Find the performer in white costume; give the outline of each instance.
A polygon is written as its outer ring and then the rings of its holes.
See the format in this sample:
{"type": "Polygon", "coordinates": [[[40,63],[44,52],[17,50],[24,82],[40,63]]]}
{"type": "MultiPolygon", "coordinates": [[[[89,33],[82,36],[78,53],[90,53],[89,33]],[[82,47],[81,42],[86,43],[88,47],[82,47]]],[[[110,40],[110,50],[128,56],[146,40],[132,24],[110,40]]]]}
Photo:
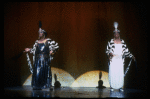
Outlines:
{"type": "Polygon", "coordinates": [[[135,58],[129,51],[124,41],[125,40],[120,39],[120,33],[119,35],[120,31],[116,28],[118,28],[118,23],[116,22],[114,22],[114,28],[115,26],[114,35],[114,39],[111,39],[110,43],[109,41],[108,43],[106,52],[109,58],[109,80],[111,91],[113,91],[115,89],[120,89],[118,90],[123,91],[124,79],[124,60],[125,56],[128,57],[133,58],[135,61],[135,58]]]}

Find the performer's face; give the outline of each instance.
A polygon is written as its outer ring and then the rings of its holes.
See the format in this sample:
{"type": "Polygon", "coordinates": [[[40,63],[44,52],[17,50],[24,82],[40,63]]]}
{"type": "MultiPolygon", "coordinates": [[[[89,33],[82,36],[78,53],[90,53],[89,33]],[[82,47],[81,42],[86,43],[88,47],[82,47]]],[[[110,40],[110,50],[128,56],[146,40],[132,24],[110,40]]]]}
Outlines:
{"type": "Polygon", "coordinates": [[[43,37],[44,35],[44,33],[43,32],[39,32],[39,37],[43,37]]]}
{"type": "Polygon", "coordinates": [[[119,38],[120,36],[118,32],[115,32],[114,36],[115,38],[119,38]]]}

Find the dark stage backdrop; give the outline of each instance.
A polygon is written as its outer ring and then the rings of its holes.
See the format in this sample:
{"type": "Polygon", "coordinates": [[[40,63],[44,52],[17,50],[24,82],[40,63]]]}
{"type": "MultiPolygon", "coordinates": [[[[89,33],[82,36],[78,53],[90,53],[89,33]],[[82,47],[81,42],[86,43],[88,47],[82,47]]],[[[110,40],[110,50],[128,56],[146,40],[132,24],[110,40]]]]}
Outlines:
{"type": "Polygon", "coordinates": [[[134,62],[132,63],[128,74],[126,77],[127,81],[126,86],[131,87],[133,86],[146,89],[147,87],[147,49],[147,19],[146,21],[147,10],[144,3],[139,3],[109,2],[20,2],[14,3],[8,2],[10,3],[4,3],[4,86],[13,86],[22,85],[23,83],[30,74],[27,64],[26,56],[24,52],[21,57],[15,60],[10,59],[14,56],[18,54],[22,51],[27,47],[32,47],[34,43],[38,38],[38,23],[40,19],[42,22],[42,28],[46,30],[49,35],[46,36],[59,43],[60,49],[56,54],[53,61],[52,60],[51,66],[62,69],[66,71],[72,75],[75,79],[84,73],[90,71],[96,70],[100,70],[108,72],[107,57],[105,51],[108,42],[113,36],[113,31],[114,29],[113,24],[116,20],[119,24],[119,29],[121,32],[121,38],[124,39],[130,51],[136,58],[138,65],[138,74],[136,77],[134,62]]]}

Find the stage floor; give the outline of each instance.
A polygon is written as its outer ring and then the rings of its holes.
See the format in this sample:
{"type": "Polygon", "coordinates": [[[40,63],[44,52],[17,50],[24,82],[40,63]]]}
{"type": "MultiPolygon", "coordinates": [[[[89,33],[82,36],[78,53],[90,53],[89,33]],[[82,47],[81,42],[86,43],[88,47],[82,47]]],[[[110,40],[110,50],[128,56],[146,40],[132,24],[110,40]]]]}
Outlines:
{"type": "Polygon", "coordinates": [[[57,89],[53,89],[52,91],[48,89],[38,90],[32,90],[32,87],[30,86],[19,86],[17,87],[12,87],[4,88],[4,96],[9,97],[45,97],[50,98],[48,97],[56,98],[54,97],[65,98],[108,98],[110,97],[115,98],[113,97],[119,98],[142,97],[147,97],[147,91],[140,90],[134,89],[124,89],[124,92],[120,92],[119,90],[114,90],[112,93],[109,88],[100,89],[93,87],[62,87],[57,89]]]}

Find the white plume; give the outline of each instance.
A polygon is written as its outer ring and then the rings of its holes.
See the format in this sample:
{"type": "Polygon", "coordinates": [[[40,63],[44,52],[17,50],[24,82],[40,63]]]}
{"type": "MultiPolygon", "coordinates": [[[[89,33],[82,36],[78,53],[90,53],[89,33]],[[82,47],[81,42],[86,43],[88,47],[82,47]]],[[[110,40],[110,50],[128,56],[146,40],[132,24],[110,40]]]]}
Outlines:
{"type": "Polygon", "coordinates": [[[118,23],[116,22],[114,22],[114,26],[116,30],[118,27],[118,23]]]}

